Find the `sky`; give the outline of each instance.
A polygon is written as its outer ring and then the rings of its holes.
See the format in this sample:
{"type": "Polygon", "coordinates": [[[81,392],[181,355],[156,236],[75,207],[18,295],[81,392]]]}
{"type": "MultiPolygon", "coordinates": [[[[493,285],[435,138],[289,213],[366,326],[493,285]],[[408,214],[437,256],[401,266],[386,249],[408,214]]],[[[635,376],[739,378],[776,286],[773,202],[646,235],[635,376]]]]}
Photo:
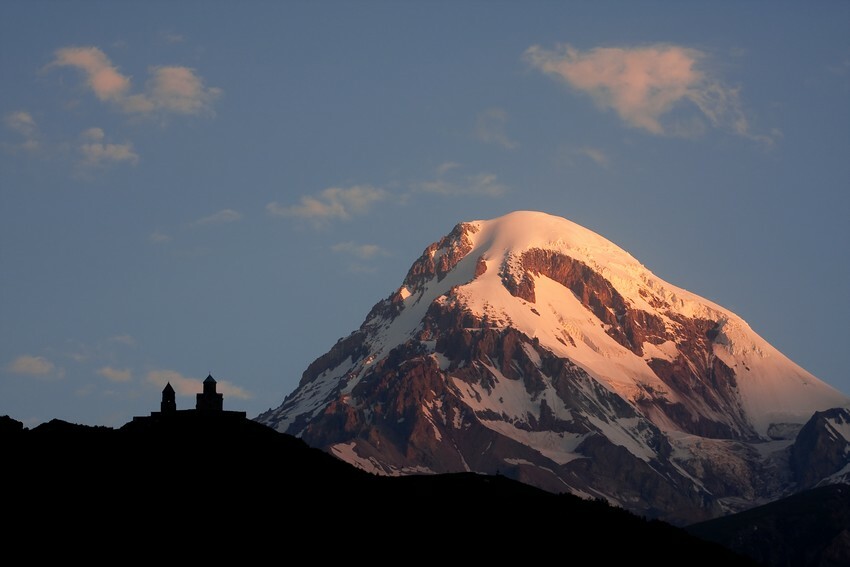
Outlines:
{"type": "Polygon", "coordinates": [[[113,428],[158,409],[165,382],[176,388],[178,409],[192,409],[203,378],[212,374],[228,408],[254,416],[282,404],[310,363],[362,324],[372,306],[398,288],[414,260],[460,222],[495,218],[519,209],[559,215],[598,233],[629,252],[658,277],[732,310],[776,348],[820,379],[850,395],[850,9],[850,2],[554,1],[258,1],[87,1],[3,0],[0,4],[0,412],[33,427],[54,419],[113,428]]]}

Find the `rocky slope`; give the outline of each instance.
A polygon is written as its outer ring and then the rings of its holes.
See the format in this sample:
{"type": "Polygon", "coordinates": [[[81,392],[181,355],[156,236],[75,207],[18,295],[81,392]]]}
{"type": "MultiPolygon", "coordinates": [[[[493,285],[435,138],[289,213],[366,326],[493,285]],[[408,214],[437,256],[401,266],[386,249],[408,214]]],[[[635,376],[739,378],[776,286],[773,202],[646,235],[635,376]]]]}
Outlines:
{"type": "Polygon", "coordinates": [[[637,513],[681,524],[712,518],[767,502],[836,474],[848,462],[843,455],[820,462],[820,453],[840,455],[840,438],[826,439],[808,453],[793,441],[815,412],[848,406],[848,398],[791,361],[754,332],[741,318],[720,306],[661,280],[626,252],[602,237],[563,218],[522,210],[493,220],[461,223],[416,259],[399,289],[375,305],[361,326],[308,366],[298,386],[279,406],[255,418],[260,422],[300,438],[368,471],[389,475],[467,471],[499,473],[550,491],[602,498],[637,513]],[[810,460],[824,465],[811,474],[810,460]]]}

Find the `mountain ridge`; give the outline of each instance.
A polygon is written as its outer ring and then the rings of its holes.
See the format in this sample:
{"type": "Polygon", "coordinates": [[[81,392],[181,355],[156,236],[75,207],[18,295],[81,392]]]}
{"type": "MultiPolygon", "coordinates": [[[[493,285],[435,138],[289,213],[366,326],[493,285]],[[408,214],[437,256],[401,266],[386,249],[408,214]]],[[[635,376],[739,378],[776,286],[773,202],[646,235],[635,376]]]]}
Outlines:
{"type": "Polygon", "coordinates": [[[431,244],[412,265],[399,289],[374,305],[361,326],[308,366],[298,386],[279,406],[255,418],[262,423],[297,436],[367,470],[388,475],[456,471],[499,472],[546,489],[603,498],[634,511],[681,524],[722,515],[774,499],[802,486],[786,464],[797,433],[815,411],[848,406],[848,398],[792,362],[729,310],[658,278],[628,253],[601,236],[568,220],[533,211],[519,211],[490,220],[459,223],[447,235],[431,244]]]}

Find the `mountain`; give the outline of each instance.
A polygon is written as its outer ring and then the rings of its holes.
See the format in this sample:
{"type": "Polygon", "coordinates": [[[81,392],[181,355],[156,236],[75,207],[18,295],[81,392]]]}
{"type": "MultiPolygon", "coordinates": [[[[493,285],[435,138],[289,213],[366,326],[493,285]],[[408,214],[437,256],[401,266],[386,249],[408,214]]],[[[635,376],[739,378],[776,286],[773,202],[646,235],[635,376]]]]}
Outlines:
{"type": "Polygon", "coordinates": [[[680,565],[683,557],[696,556],[731,567],[755,567],[754,561],[667,523],[644,519],[601,501],[551,493],[502,476],[465,473],[395,477],[371,475],[289,435],[279,433],[246,418],[199,412],[176,413],[153,420],[131,422],[118,429],[77,425],[54,419],[31,430],[9,417],[0,417],[0,443],[3,447],[4,508],[4,549],[10,557],[27,557],[37,562],[138,563],[253,563],[278,558],[284,562],[308,558],[316,562],[376,560],[409,563],[454,561],[466,563],[546,560],[553,553],[591,557],[604,564],[624,564],[629,561],[650,561],[655,565],[680,565]],[[595,545],[601,532],[618,545],[595,545]]]}
{"type": "Polygon", "coordinates": [[[850,483],[850,418],[850,411],[845,408],[831,408],[833,409],[815,413],[799,432],[790,451],[790,463],[795,477],[802,488],[808,488],[831,483],[850,483]]]}
{"type": "Polygon", "coordinates": [[[458,223],[450,233],[428,247],[412,265],[400,287],[373,307],[358,330],[343,338],[306,368],[297,388],[278,405],[255,419],[368,471],[391,476],[468,471],[506,476],[552,492],[599,498],[641,515],[683,525],[740,511],[811,486],[849,463],[833,437],[794,446],[797,435],[816,412],[850,407],[850,399],[791,361],[729,310],[660,279],[619,246],[571,221],[539,212],[519,211],[495,219],[458,223]],[[816,474],[805,463],[833,451],[816,474]]]}

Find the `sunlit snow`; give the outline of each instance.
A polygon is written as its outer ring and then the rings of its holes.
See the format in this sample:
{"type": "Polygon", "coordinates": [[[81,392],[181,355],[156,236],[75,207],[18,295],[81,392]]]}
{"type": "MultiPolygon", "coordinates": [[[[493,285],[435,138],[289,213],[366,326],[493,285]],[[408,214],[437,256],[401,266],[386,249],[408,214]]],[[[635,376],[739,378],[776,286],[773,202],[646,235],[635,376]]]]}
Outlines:
{"type": "MultiPolygon", "coordinates": [[[[535,303],[511,295],[502,283],[501,274],[506,270],[519,278],[523,269],[519,260],[524,252],[537,247],[563,253],[593,268],[609,281],[630,306],[658,316],[672,331],[677,325],[666,313],[687,317],[700,317],[720,323],[713,353],[734,370],[742,408],[758,434],[766,438],[771,423],[803,424],[815,411],[850,404],[850,400],[785,357],[752,330],[741,318],[716,304],[658,278],[624,250],[599,235],[568,220],[539,212],[519,211],[490,220],[479,220],[467,223],[476,229],[466,233],[472,248],[441,281],[436,277],[417,286],[398,288],[402,309],[392,320],[369,320],[366,342],[371,354],[359,363],[349,360],[298,391],[297,397],[287,403],[289,417],[315,412],[328,404],[341,380],[346,381],[341,394],[348,395],[370,367],[384,358],[394,348],[416,336],[428,308],[435,302],[446,302],[449,295],[480,317],[486,317],[490,327],[510,326],[534,339],[555,355],[569,359],[600,384],[629,402],[636,400],[648,390],[663,393],[672,404],[680,401],[649,367],[651,358],[675,360],[679,350],[672,340],[658,345],[644,344],[641,357],[611,338],[602,322],[567,288],[545,276],[534,276],[535,303]],[[487,271],[475,277],[478,261],[483,260],[487,271]]],[[[556,415],[565,411],[550,386],[532,399],[520,381],[511,381],[489,367],[496,379],[495,391],[489,393],[474,385],[456,384],[470,408],[492,410],[516,422],[539,416],[539,404],[543,398],[556,415]]],[[[606,436],[646,460],[647,456],[639,441],[632,437],[630,426],[604,424],[606,436]]],[[[677,426],[651,407],[648,415],[663,431],[674,432],[677,426]]],[[[451,363],[442,353],[434,353],[435,342],[425,344],[445,372],[451,363]]],[[[535,350],[524,346],[526,354],[539,363],[535,350]]],[[[541,448],[554,442],[540,440],[528,444],[541,448]]],[[[702,407],[706,418],[724,417],[702,407]]],[[[562,447],[551,450],[563,453],[562,461],[570,451],[562,447]]],[[[435,260],[447,252],[443,249],[433,252],[435,260]]],[[[444,421],[445,416],[431,414],[429,419],[444,421]]],[[[518,440],[521,429],[508,435],[518,440]]],[[[586,392],[594,400],[594,392],[586,392]]]]}
{"type": "MultiPolygon", "coordinates": [[[[474,247],[469,257],[485,257],[488,268],[486,273],[458,291],[477,313],[493,312],[559,355],[568,357],[594,377],[626,399],[633,399],[639,382],[667,390],[642,359],[618,343],[605,332],[599,320],[567,289],[546,277],[535,277],[536,304],[532,305],[510,295],[499,280],[498,267],[505,264],[519,270],[515,260],[523,251],[537,247],[560,251],[594,268],[607,278],[622,296],[639,308],[666,318],[664,312],[649,305],[639,291],[667,302],[671,309],[686,317],[701,317],[722,322],[720,341],[715,347],[716,355],[736,371],[743,408],[759,434],[765,435],[770,424],[776,422],[804,423],[816,410],[850,404],[847,397],[801,368],[771,346],[735,314],[714,303],[659,279],[629,254],[603,237],[568,220],[539,212],[519,211],[488,221],[475,221],[479,231],[472,235],[474,247]]],[[[652,352],[668,360],[676,354],[671,344],[662,344],[652,352]]]]}
{"type": "Polygon", "coordinates": [[[410,474],[434,474],[434,471],[426,467],[405,467],[401,468],[385,466],[373,458],[363,458],[355,451],[356,443],[350,442],[348,443],[339,443],[330,447],[330,452],[339,458],[369,473],[390,476],[400,476],[410,474]]]}

